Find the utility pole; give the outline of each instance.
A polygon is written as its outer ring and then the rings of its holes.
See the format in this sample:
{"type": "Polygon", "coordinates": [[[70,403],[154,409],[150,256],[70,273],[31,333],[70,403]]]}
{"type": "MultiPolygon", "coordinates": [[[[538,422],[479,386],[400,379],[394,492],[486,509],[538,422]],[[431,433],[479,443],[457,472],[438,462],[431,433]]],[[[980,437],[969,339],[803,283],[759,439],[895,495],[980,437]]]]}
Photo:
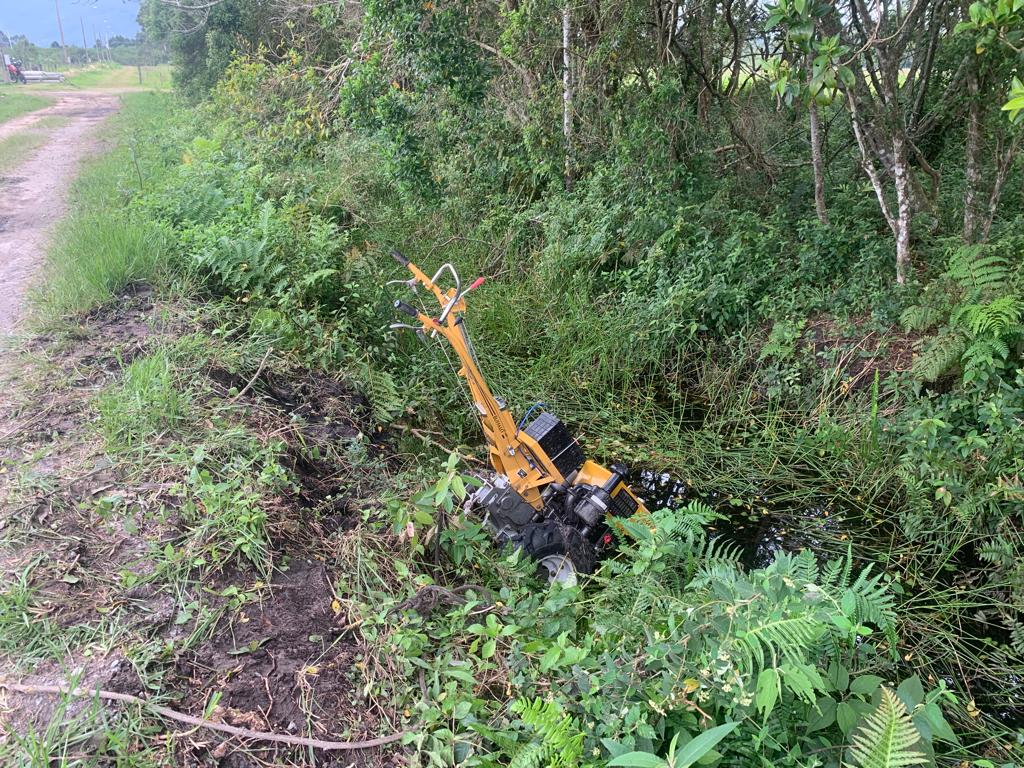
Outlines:
{"type": "Polygon", "coordinates": [[[61,44],[64,56],[65,64],[70,64],[70,61],[66,46],[60,13],[59,0],[55,0],[56,12],[61,44]]]}
{"type": "Polygon", "coordinates": [[[80,15],[81,31],[82,31],[83,47],[85,53],[86,59],[87,64],[91,63],[91,57],[89,53],[89,47],[87,41],[84,24],[84,19],[80,15]]]}
{"type": "Polygon", "coordinates": [[[94,42],[97,52],[98,61],[102,62],[103,58],[102,50],[99,44],[99,39],[96,31],[95,24],[93,24],[92,29],[94,42]]]}

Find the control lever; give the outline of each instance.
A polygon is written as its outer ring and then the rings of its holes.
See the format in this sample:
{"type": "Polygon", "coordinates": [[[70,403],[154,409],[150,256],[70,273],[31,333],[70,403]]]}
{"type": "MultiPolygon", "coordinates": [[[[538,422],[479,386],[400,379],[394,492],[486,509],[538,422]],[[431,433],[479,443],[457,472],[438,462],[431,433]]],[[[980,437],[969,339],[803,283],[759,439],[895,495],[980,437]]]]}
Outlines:
{"type": "Polygon", "coordinates": [[[413,318],[418,318],[419,314],[415,308],[401,300],[395,300],[393,305],[395,310],[399,311],[413,318]]]}

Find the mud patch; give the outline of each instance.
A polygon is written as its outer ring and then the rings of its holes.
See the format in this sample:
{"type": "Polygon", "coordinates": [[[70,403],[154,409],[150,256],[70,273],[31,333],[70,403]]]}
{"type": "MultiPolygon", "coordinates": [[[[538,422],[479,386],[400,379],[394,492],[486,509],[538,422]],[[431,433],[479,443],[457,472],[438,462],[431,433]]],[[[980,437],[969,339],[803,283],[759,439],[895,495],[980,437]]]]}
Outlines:
{"type": "MultiPolygon", "coordinates": [[[[357,648],[349,633],[344,612],[334,610],[332,585],[323,565],[304,558],[294,558],[274,576],[268,598],[242,609],[228,624],[220,626],[213,636],[178,661],[170,687],[186,691],[187,710],[199,713],[219,694],[215,717],[230,724],[282,733],[308,735],[318,738],[373,738],[383,724],[358,691],[357,648]]],[[[344,764],[352,763],[352,753],[344,757],[344,764]]],[[[322,764],[333,764],[328,756],[322,764]]]]}
{"type": "MultiPolygon", "coordinates": [[[[348,510],[346,498],[349,494],[350,466],[364,452],[371,458],[385,455],[389,435],[373,423],[371,408],[368,399],[356,390],[319,372],[300,370],[285,374],[269,371],[262,372],[251,383],[239,375],[223,368],[213,367],[208,372],[210,379],[219,386],[223,395],[244,391],[243,399],[269,411],[271,420],[278,422],[273,431],[285,440],[287,454],[285,463],[299,486],[299,500],[304,508],[319,508],[327,516],[344,516],[348,510]]],[[[249,413],[245,417],[253,426],[262,419],[261,414],[249,413]]],[[[340,517],[331,528],[346,527],[340,517]]]]}
{"type": "Polygon", "coordinates": [[[852,319],[852,327],[843,327],[828,315],[809,319],[804,338],[809,347],[814,353],[820,367],[834,369],[847,390],[863,389],[871,386],[876,373],[883,378],[888,374],[910,370],[919,336],[905,333],[901,328],[893,326],[884,330],[867,330],[871,319],[867,316],[852,319]]]}

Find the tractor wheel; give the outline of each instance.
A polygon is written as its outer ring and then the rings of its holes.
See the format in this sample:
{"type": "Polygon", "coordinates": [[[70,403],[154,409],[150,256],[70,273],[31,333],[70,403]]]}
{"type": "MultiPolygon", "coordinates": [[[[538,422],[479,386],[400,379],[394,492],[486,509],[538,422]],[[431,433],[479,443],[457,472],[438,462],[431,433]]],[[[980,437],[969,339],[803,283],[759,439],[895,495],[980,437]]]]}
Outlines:
{"type": "Polygon", "coordinates": [[[516,544],[528,555],[538,562],[538,575],[542,578],[546,578],[549,584],[557,582],[565,586],[572,586],[576,584],[578,574],[592,574],[596,567],[596,556],[592,546],[577,530],[554,521],[528,524],[516,538],[516,544]]]}

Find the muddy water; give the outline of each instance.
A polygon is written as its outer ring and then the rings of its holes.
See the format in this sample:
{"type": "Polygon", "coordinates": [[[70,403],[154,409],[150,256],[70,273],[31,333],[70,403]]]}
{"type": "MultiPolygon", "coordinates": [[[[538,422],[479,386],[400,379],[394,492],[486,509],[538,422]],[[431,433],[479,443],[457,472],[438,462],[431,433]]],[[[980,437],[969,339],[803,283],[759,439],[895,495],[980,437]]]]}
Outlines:
{"type": "Polygon", "coordinates": [[[712,538],[721,538],[735,545],[740,550],[742,563],[751,569],[767,566],[781,551],[796,552],[810,548],[822,559],[845,555],[851,529],[856,531],[857,513],[840,509],[824,500],[794,509],[791,505],[773,501],[767,493],[744,499],[729,497],[714,491],[702,491],[668,473],[642,468],[634,468],[627,479],[634,492],[642,498],[649,509],[678,509],[693,501],[702,501],[721,517],[707,528],[712,538]]]}

